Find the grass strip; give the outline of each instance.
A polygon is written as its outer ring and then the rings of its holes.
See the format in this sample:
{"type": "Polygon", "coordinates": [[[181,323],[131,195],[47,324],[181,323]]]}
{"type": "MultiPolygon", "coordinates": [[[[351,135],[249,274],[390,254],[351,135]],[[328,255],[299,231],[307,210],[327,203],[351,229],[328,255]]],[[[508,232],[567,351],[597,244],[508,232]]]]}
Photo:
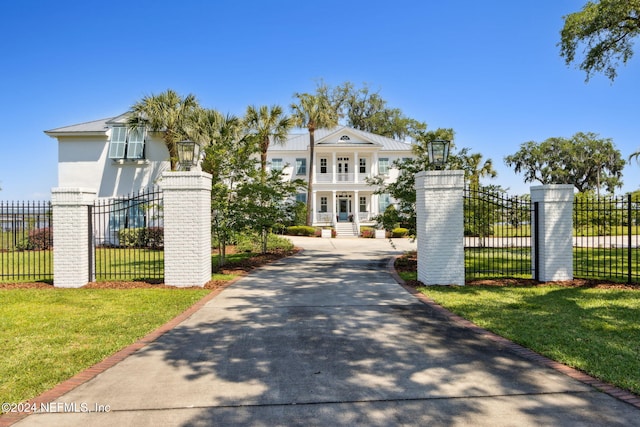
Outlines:
{"type": "Polygon", "coordinates": [[[462,287],[430,286],[418,288],[421,292],[449,310],[491,331],[552,359],[585,372],[600,379],[640,395],[640,291],[627,289],[606,289],[556,286],[504,286],[496,287],[470,286],[462,287]]]}
{"type": "Polygon", "coordinates": [[[102,360],[157,328],[189,307],[210,291],[205,289],[14,289],[0,291],[0,346],[3,350],[0,359],[0,402],[22,402],[35,396],[102,360]]]}

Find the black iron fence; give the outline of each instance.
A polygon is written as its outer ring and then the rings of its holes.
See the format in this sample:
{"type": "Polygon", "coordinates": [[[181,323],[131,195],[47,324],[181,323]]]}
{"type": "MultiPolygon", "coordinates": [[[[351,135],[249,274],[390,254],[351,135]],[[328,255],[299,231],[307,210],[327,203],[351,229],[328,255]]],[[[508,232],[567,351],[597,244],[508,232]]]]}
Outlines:
{"type": "Polygon", "coordinates": [[[468,186],[464,192],[465,271],[468,279],[509,277],[532,278],[531,231],[532,205],[528,197],[510,196],[502,192],[468,186]]]}
{"type": "Polygon", "coordinates": [[[574,276],[579,278],[609,280],[630,283],[640,283],[640,197],[629,194],[624,196],[598,196],[591,193],[580,193],[575,196],[574,205],[574,276]]]}
{"type": "Polygon", "coordinates": [[[53,231],[51,203],[47,201],[32,201],[14,202],[0,201],[0,282],[8,283],[17,282],[34,282],[38,281],[51,282],[53,278],[52,250],[53,246],[53,231]]]}
{"type": "Polygon", "coordinates": [[[136,281],[161,282],[164,276],[164,253],[163,202],[161,189],[153,187],[129,196],[110,199],[98,199],[90,209],[90,216],[92,224],[93,264],[95,266],[93,276],[94,281],[136,281]]]}

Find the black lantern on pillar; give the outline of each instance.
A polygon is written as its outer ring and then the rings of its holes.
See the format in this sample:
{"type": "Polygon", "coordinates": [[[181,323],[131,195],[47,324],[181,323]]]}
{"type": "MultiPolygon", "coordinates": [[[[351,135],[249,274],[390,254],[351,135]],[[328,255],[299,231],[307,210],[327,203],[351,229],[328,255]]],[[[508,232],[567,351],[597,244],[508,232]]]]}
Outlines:
{"type": "Polygon", "coordinates": [[[200,153],[199,155],[200,145],[192,141],[186,140],[184,141],[177,142],[177,148],[179,164],[182,170],[190,171],[192,167],[197,166],[199,159],[200,153]]]}
{"type": "Polygon", "coordinates": [[[428,152],[429,162],[435,165],[436,169],[442,169],[447,162],[449,153],[450,141],[441,139],[436,139],[428,143],[428,152]]]}

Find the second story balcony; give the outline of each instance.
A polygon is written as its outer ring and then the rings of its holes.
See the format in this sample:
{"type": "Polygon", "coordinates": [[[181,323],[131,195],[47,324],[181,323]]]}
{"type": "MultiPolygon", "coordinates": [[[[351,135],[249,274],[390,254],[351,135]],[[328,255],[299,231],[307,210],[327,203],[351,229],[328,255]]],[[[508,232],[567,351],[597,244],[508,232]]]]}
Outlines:
{"type": "Polygon", "coordinates": [[[373,175],[366,173],[334,173],[336,174],[328,173],[316,173],[314,177],[314,183],[337,183],[352,184],[357,183],[362,184],[366,183],[366,179],[373,175]]]}

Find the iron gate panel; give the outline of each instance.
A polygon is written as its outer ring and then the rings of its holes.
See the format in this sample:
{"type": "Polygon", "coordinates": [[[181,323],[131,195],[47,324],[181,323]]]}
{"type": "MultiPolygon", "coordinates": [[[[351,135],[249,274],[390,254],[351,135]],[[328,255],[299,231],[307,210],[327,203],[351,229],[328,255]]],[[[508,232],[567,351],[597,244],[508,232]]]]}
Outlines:
{"type": "Polygon", "coordinates": [[[153,187],[128,196],[109,199],[98,199],[90,209],[90,219],[92,230],[92,262],[93,272],[92,277],[94,281],[142,281],[160,283],[164,277],[164,256],[163,201],[161,189],[153,187]]]}
{"type": "Polygon", "coordinates": [[[640,197],[630,194],[623,196],[616,196],[608,195],[598,196],[592,193],[580,193],[575,196],[574,205],[574,276],[581,278],[613,281],[630,283],[640,283],[640,197]]]}
{"type": "Polygon", "coordinates": [[[53,230],[51,201],[32,201],[16,202],[0,201],[0,282],[33,282],[38,281],[53,282],[53,230]]]}
{"type": "Polygon", "coordinates": [[[532,222],[533,212],[529,196],[510,196],[505,193],[484,188],[474,188],[467,186],[464,193],[464,211],[465,261],[466,277],[470,279],[508,277],[532,278],[532,222]]]}

